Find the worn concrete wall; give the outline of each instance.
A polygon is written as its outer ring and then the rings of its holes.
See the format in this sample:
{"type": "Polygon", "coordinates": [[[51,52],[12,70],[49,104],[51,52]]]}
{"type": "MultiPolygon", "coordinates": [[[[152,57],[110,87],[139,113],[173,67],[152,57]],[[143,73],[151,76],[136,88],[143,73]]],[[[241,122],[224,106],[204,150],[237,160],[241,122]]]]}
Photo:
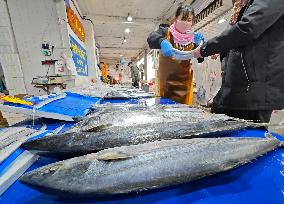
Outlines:
{"type": "Polygon", "coordinates": [[[62,49],[54,49],[53,55],[49,57],[46,57],[41,54],[41,44],[45,41],[59,48],[62,44],[62,39],[60,31],[58,16],[57,14],[56,1],[50,0],[8,0],[8,5],[10,12],[13,27],[21,61],[22,68],[28,94],[40,95],[45,93],[40,89],[34,88],[31,84],[33,78],[39,76],[51,75],[54,74],[54,65],[49,66],[41,65],[41,60],[54,59],[59,59],[62,53],[62,49]]]}
{"type": "Polygon", "coordinates": [[[9,11],[7,6],[6,1],[2,0],[0,2],[0,62],[2,67],[3,73],[5,76],[5,83],[10,94],[13,95],[17,94],[26,93],[26,89],[21,64],[15,39],[13,30],[10,19],[9,11]]]}
{"type": "MultiPolygon", "coordinates": [[[[87,51],[88,64],[89,70],[89,76],[85,77],[73,75],[69,70],[65,76],[63,76],[66,84],[70,87],[77,85],[79,86],[87,82],[92,78],[97,78],[96,68],[96,64],[94,30],[91,23],[83,20],[78,13],[75,8],[72,1],[69,1],[72,8],[84,25],[86,34],[86,42],[84,43],[80,41],[71,29],[67,22],[66,11],[64,0],[8,0],[8,6],[15,35],[15,40],[19,53],[19,57],[14,56],[18,63],[18,67],[23,70],[21,76],[25,83],[25,86],[21,85],[21,87],[26,87],[28,94],[37,95],[45,94],[43,90],[35,88],[31,84],[33,78],[39,76],[54,75],[54,65],[47,66],[41,64],[41,61],[51,59],[55,60],[72,58],[69,39],[69,34],[73,36],[87,51]],[[41,52],[41,44],[44,42],[49,42],[50,44],[55,46],[52,56],[48,57],[43,56],[41,52]],[[20,56],[21,62],[19,59],[20,56]]],[[[17,84],[12,84],[11,86],[17,86],[17,84]]],[[[21,71],[17,71],[16,73],[21,73],[21,71]]],[[[1,47],[1,39],[0,41],[0,49],[1,47]]]]}
{"type": "Polygon", "coordinates": [[[95,37],[94,28],[93,24],[89,21],[83,21],[84,29],[85,27],[86,37],[86,46],[87,52],[88,64],[89,78],[94,79],[98,79],[97,66],[98,62],[97,62],[95,42],[95,37]]]}

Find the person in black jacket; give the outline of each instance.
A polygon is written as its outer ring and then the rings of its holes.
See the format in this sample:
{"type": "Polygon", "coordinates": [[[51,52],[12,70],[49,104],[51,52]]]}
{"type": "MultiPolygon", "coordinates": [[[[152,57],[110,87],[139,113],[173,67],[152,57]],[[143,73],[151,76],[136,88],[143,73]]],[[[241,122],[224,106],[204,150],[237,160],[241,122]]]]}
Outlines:
{"type": "Polygon", "coordinates": [[[284,12],[284,0],[233,0],[234,6],[234,12],[230,22],[231,26],[220,35],[209,40],[200,47],[195,50],[195,58],[204,57],[219,53],[227,53],[222,61],[222,65],[224,72],[221,89],[214,99],[213,104],[212,111],[216,113],[224,113],[230,116],[265,123],[270,121],[272,110],[284,109],[284,12]]]}

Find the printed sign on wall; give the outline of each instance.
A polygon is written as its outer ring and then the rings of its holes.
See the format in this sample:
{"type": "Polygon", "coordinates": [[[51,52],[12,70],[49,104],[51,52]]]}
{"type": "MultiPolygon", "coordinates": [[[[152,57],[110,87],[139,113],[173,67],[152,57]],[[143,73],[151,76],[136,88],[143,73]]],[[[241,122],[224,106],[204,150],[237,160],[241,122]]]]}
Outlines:
{"type": "Polygon", "coordinates": [[[55,62],[55,74],[58,75],[66,75],[66,65],[64,61],[63,60],[59,60],[55,62]]]}
{"type": "Polygon", "coordinates": [[[68,22],[70,26],[73,31],[78,37],[82,42],[85,42],[85,33],[84,28],[78,17],[71,8],[71,7],[66,4],[66,9],[68,22]]]}
{"type": "Polygon", "coordinates": [[[75,38],[74,38],[70,35],[69,34],[71,48],[72,56],[74,63],[76,67],[76,72],[77,70],[78,75],[84,76],[88,76],[88,70],[87,59],[86,50],[77,42],[75,38]]]}

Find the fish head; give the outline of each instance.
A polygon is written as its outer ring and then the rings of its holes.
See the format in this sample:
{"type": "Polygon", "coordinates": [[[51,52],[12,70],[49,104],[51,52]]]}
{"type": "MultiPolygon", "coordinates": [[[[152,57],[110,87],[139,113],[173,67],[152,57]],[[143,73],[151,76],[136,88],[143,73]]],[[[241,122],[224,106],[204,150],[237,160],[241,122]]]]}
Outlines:
{"type": "Polygon", "coordinates": [[[54,173],[55,173],[59,170],[62,165],[62,163],[56,163],[54,164],[45,166],[36,170],[34,170],[25,174],[20,178],[20,182],[29,186],[37,188],[37,187],[40,188],[43,184],[47,185],[48,183],[47,181],[52,177],[54,173]]]}
{"type": "Polygon", "coordinates": [[[86,182],[93,182],[91,176],[90,171],[96,171],[96,167],[90,167],[92,162],[87,158],[81,157],[71,159],[55,163],[39,168],[25,174],[20,178],[20,182],[28,186],[36,189],[44,193],[53,194],[61,196],[65,196],[76,194],[80,195],[86,193],[88,190],[85,185],[86,182]]]}
{"type": "Polygon", "coordinates": [[[71,152],[75,153],[74,152],[74,148],[76,147],[75,151],[80,152],[83,147],[84,149],[84,146],[81,140],[83,140],[87,138],[88,133],[80,133],[73,132],[69,133],[66,133],[58,135],[53,135],[45,136],[41,138],[24,142],[21,146],[27,150],[33,150],[38,151],[40,155],[44,155],[49,156],[48,154],[49,152],[55,154],[61,155],[65,154],[67,155],[71,152]]]}
{"type": "Polygon", "coordinates": [[[53,135],[47,135],[49,136],[44,136],[44,137],[32,140],[29,140],[23,143],[22,146],[23,147],[28,150],[47,150],[51,147],[49,146],[58,147],[59,144],[60,145],[59,141],[63,141],[61,140],[65,137],[60,135],[57,136],[53,135]]]}

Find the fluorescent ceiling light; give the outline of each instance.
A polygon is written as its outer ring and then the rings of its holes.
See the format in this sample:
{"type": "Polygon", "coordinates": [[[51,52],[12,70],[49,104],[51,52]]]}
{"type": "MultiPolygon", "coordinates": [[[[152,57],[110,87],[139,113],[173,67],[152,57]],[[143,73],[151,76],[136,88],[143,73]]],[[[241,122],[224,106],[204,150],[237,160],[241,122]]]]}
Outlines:
{"type": "Polygon", "coordinates": [[[133,20],[132,15],[131,17],[129,13],[127,19],[128,22],[132,22],[133,20]]]}
{"type": "Polygon", "coordinates": [[[125,33],[130,33],[130,29],[128,28],[126,28],[125,31],[125,33]]]}

